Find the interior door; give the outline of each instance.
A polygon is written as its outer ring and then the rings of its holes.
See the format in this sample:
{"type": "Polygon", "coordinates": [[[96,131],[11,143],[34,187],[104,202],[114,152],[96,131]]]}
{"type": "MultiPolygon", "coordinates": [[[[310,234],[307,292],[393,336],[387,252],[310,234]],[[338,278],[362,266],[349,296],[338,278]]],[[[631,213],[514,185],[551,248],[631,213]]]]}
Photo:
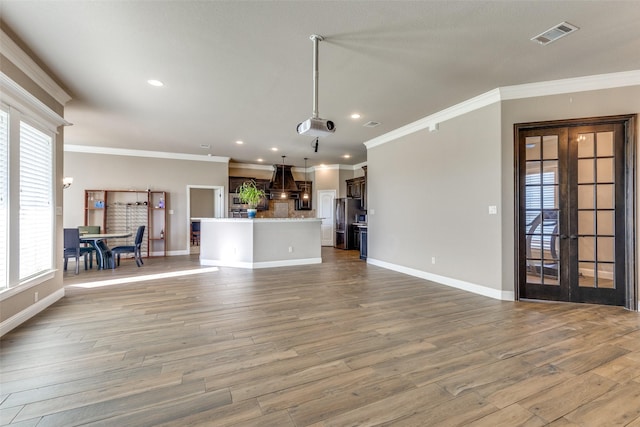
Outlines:
{"type": "Polygon", "coordinates": [[[319,190],[317,193],[317,217],[322,219],[321,230],[321,246],[334,246],[334,207],[336,194],[336,190],[319,190]]]}
{"type": "Polygon", "coordinates": [[[625,305],[628,292],[627,283],[626,209],[627,197],[625,193],[625,127],[621,122],[580,126],[543,127],[519,130],[518,135],[518,196],[519,202],[518,237],[519,241],[518,290],[520,298],[592,303],[614,305],[625,305]]]}

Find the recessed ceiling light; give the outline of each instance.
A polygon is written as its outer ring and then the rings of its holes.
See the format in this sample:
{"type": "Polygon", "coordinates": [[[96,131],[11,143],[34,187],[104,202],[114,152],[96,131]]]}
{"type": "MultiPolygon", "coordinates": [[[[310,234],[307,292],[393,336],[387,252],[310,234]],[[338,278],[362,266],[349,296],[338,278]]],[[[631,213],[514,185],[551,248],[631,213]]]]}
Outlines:
{"type": "Polygon", "coordinates": [[[244,143],[242,140],[238,140],[237,139],[236,144],[241,145],[244,143]]]}
{"type": "Polygon", "coordinates": [[[261,158],[257,159],[258,162],[262,162],[265,161],[261,158]]]}
{"type": "Polygon", "coordinates": [[[200,144],[200,148],[204,149],[208,149],[211,148],[211,145],[209,144],[200,144]]]}
{"type": "Polygon", "coordinates": [[[355,113],[351,115],[352,120],[353,119],[357,119],[361,117],[361,115],[357,113],[355,113]]]}
{"type": "Polygon", "coordinates": [[[369,121],[362,126],[367,127],[375,127],[381,124],[378,122],[373,121],[369,121]]]}
{"type": "Polygon", "coordinates": [[[164,83],[162,81],[154,79],[151,79],[147,80],[147,83],[151,85],[156,87],[160,87],[164,86],[164,83]]]}
{"type": "Polygon", "coordinates": [[[271,150],[272,151],[276,152],[277,150],[278,152],[278,148],[276,147],[272,147],[271,150]]]}
{"type": "Polygon", "coordinates": [[[346,159],[350,158],[352,157],[348,154],[345,154],[343,157],[346,159]]]}

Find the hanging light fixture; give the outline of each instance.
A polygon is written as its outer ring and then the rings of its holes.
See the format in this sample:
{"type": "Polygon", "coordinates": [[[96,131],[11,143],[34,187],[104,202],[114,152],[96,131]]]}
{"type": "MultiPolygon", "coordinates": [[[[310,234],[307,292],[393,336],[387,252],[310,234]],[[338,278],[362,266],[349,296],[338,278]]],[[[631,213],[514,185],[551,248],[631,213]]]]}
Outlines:
{"type": "Polygon", "coordinates": [[[281,199],[286,199],[287,197],[287,195],[285,189],[285,165],[284,163],[286,155],[285,157],[283,154],[282,159],[282,188],[281,199]]]}
{"type": "Polygon", "coordinates": [[[303,195],[303,199],[307,200],[309,198],[307,180],[307,162],[308,158],[304,157],[305,163],[305,171],[304,169],[305,177],[305,186],[303,195]]]}

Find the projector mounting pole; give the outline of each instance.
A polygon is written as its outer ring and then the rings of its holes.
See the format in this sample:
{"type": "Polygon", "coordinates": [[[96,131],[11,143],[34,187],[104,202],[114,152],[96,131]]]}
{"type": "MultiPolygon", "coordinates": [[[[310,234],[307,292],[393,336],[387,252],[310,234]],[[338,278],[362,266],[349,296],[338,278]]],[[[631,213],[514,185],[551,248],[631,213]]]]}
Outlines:
{"type": "Polygon", "coordinates": [[[312,118],[319,118],[318,107],[318,77],[319,73],[318,68],[318,42],[324,40],[322,36],[313,34],[309,37],[313,42],[313,113],[312,118]]]}

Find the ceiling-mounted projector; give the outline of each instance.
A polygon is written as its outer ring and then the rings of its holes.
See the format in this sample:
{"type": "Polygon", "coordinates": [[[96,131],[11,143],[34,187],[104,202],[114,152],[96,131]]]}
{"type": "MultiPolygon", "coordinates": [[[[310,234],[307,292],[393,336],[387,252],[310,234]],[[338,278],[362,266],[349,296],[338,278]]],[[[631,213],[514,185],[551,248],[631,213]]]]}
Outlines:
{"type": "Polygon", "coordinates": [[[335,132],[335,126],[333,121],[319,118],[314,118],[312,117],[302,122],[297,125],[297,132],[301,135],[307,135],[315,137],[323,137],[331,134],[335,132]]]}

